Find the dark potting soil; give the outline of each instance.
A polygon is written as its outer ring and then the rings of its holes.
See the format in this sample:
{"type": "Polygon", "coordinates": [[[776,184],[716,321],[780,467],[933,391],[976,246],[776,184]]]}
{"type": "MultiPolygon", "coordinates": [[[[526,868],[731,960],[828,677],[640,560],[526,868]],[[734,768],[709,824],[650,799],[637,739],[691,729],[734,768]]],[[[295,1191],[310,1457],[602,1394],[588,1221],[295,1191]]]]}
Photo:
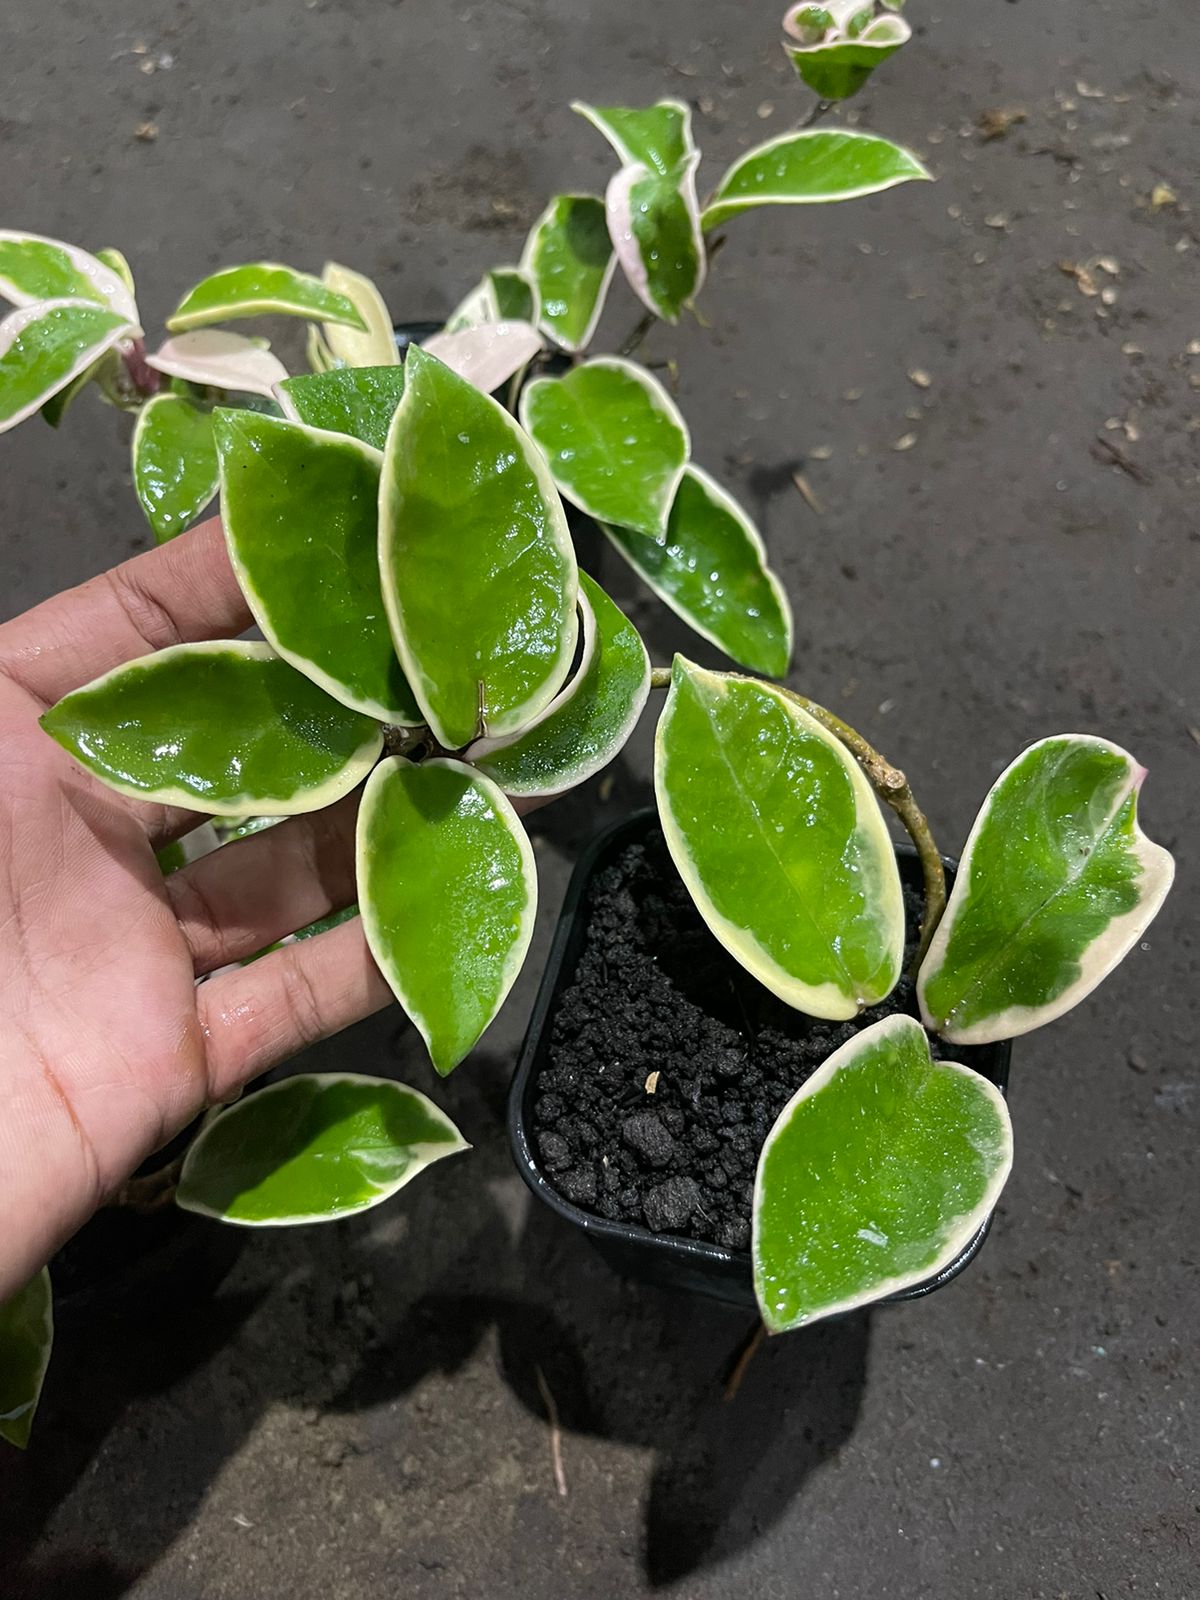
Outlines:
{"type": "MultiPolygon", "coordinates": [[[[532,1110],[533,1144],[548,1179],[564,1198],[602,1217],[741,1249],[748,1247],[754,1176],[762,1143],[785,1103],[831,1053],[872,1022],[898,1011],[916,1015],[914,985],[906,977],[885,1001],[848,1023],[811,1019],[779,1002],[722,948],[704,924],[667,853],[661,832],[655,830],[595,876],[588,897],[586,938],[571,985],[561,992],[545,1065],[536,1081],[532,1110]]],[[[906,886],[907,961],[915,947],[923,896],[906,886]]]]}

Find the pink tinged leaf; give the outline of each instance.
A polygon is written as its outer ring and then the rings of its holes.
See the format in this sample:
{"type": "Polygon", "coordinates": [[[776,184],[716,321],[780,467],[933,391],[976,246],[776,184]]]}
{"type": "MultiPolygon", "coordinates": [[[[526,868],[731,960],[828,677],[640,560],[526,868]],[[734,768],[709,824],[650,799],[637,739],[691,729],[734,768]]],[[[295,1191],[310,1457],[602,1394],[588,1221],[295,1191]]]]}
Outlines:
{"type": "MultiPolygon", "coordinates": [[[[635,295],[654,314],[672,322],[676,320],[655,295],[650,284],[650,275],[633,228],[632,191],[637,184],[658,176],[643,164],[635,163],[621,168],[611,179],[606,191],[605,202],[608,230],[616,257],[635,295]]],[[[697,151],[689,160],[687,170],[679,186],[692,225],[693,241],[697,262],[696,278],[688,299],[694,298],[704,284],[707,270],[707,255],[704,245],[696,187],[696,170],[700,155],[697,151]]]]}
{"type": "Polygon", "coordinates": [[[542,347],[542,337],[529,322],[513,321],[485,324],[451,333],[439,333],[426,340],[422,348],[485,394],[491,394],[525,366],[542,347]]]}
{"type": "Polygon", "coordinates": [[[219,329],[204,329],[184,333],[167,339],[157,352],[146,357],[147,365],[159,372],[197,384],[236,392],[253,393],[272,399],[274,385],[288,378],[287,370],[261,341],[219,329]]]}

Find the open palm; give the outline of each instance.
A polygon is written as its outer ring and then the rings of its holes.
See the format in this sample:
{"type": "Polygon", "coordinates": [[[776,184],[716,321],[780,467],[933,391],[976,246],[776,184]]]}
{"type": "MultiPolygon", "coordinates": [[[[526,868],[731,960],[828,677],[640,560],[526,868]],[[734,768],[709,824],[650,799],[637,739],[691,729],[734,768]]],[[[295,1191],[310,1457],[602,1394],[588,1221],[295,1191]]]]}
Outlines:
{"type": "Polygon", "coordinates": [[[197,987],[194,980],[353,900],[354,796],[315,816],[295,818],[162,878],[154,851],[197,825],[197,815],[126,799],[98,784],[40,730],[38,716],[62,695],[126,660],[180,641],[236,636],[251,623],[215,521],[0,626],[0,748],[4,756],[0,824],[0,1301],[29,1277],[134,1168],[207,1105],[233,1095],[241,1084],[315,1039],[326,1036],[384,1004],[390,992],[371,960],[357,919],[197,987]]]}

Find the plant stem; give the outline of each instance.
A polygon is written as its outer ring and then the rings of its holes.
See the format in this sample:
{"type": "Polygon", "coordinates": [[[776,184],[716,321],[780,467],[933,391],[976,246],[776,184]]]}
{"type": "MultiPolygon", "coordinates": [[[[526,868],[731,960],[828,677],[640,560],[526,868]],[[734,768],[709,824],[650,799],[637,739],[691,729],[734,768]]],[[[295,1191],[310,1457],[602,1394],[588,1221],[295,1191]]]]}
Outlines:
{"type": "MultiPolygon", "coordinates": [[[[947,905],[944,867],[926,817],[917,803],[904,773],[890,762],[850,725],[807,697],[781,686],[776,686],[781,693],[798,705],[839,740],[854,756],[879,798],[896,813],[916,848],[924,879],[924,903],[919,943],[910,971],[915,974],[947,905]]],[[[651,668],[651,689],[668,689],[671,683],[671,668],[651,668]]]]}
{"type": "Polygon", "coordinates": [[[765,1323],[760,1319],[756,1323],[736,1354],[726,1380],[724,1391],[724,1398],[727,1403],[736,1397],[748,1367],[765,1339],[767,1332],[765,1323]]]}
{"type": "Polygon", "coordinates": [[[174,1200],[184,1159],[182,1154],[174,1160],[153,1172],[128,1179],[108,1203],[112,1206],[130,1209],[141,1214],[151,1214],[162,1209],[174,1200]]]}
{"type": "Polygon", "coordinates": [[[618,347],[617,354],[621,357],[628,357],[635,353],[653,327],[657,319],[654,312],[647,310],[642,315],[626,337],[618,347]]]}
{"type": "Polygon", "coordinates": [[[805,118],[801,119],[795,126],[800,130],[804,130],[813,126],[832,109],[833,102],[825,100],[818,100],[805,118]]]}

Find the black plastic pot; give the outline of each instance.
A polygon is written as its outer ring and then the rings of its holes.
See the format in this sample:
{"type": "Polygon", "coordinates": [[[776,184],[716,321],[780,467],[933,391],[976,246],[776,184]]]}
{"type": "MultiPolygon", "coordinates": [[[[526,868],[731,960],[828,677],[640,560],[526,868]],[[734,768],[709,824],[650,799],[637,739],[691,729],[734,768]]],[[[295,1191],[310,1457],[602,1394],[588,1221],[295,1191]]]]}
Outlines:
{"type": "MultiPolygon", "coordinates": [[[[656,812],[648,807],[613,825],[596,837],[582,856],[573,873],[510,1090],[507,1112],[510,1142],[519,1172],[532,1193],[567,1222],[579,1228],[612,1268],[631,1279],[750,1307],[754,1305],[750,1252],[648,1230],[642,1226],[610,1221],[584,1210],[562,1197],[543,1173],[531,1141],[532,1104],[539,1075],[549,1049],[555,1014],[561,993],[572,984],[587,930],[590,885],[595,875],[613,862],[631,844],[640,842],[659,825],[656,812]]],[[[989,1046],[956,1049],[955,1057],[1007,1091],[1011,1044],[1007,1041],[989,1046]]],[[[888,1298],[896,1302],[921,1297],[953,1280],[979,1252],[990,1225],[990,1217],[958,1257],[934,1277],[888,1298]]],[[[914,847],[906,842],[895,847],[902,880],[919,888],[922,876],[914,847]]],[[[944,857],[948,880],[952,881],[957,863],[944,857]]]]}

